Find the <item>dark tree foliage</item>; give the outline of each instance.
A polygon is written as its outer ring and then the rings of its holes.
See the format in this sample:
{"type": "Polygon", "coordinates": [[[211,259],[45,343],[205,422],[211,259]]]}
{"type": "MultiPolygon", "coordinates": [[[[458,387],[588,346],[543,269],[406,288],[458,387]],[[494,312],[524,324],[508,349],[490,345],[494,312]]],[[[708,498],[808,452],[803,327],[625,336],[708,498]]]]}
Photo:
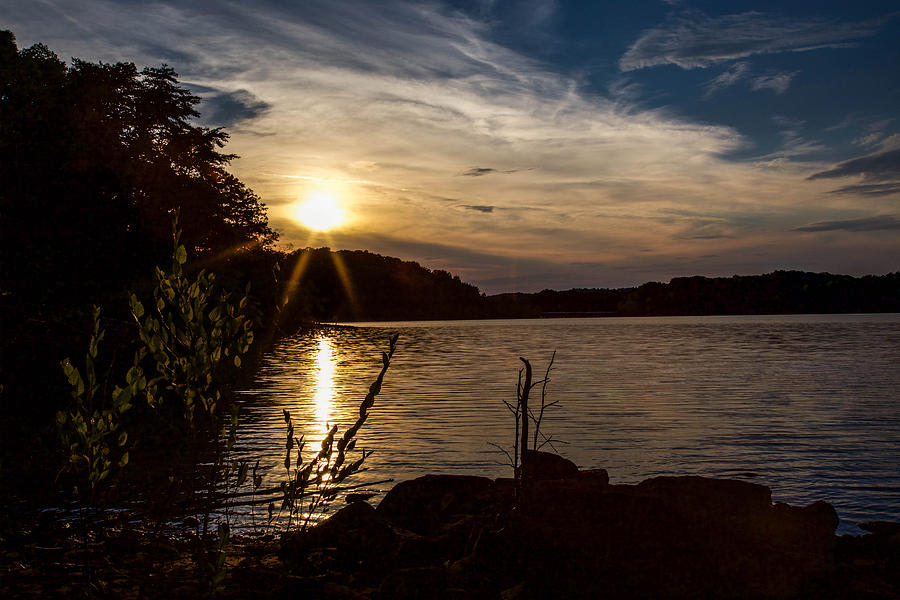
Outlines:
{"type": "Polygon", "coordinates": [[[0,31],[0,209],[2,213],[2,291],[24,301],[60,305],[93,302],[163,260],[170,247],[173,211],[180,209],[184,243],[195,253],[217,252],[238,246],[270,244],[275,238],[258,197],[224,169],[234,156],[220,152],[228,136],[224,131],[191,125],[200,99],[179,85],[174,71],[166,66],[139,70],[133,63],[97,64],[74,59],[69,67],[42,44],[18,51],[13,34],[0,31]]]}
{"type": "Polygon", "coordinates": [[[855,278],[850,276],[794,271],[777,271],[766,275],[710,278],[700,276],[675,278],[668,283],[648,282],[637,288],[609,289],[575,289],[564,291],[543,290],[537,293],[513,293],[487,297],[488,315],[495,317],[702,315],[733,314],[774,314],[900,312],[900,273],[855,278]]]}
{"type": "Polygon", "coordinates": [[[609,316],[617,314],[619,302],[632,289],[594,289],[577,288],[563,291],[546,289],[536,293],[510,293],[494,295],[488,298],[490,315],[500,317],[521,317],[609,316]]]}
{"type": "Polygon", "coordinates": [[[697,276],[672,279],[669,284],[647,283],[625,295],[618,306],[622,315],[705,315],[728,314],[776,314],[900,312],[900,273],[855,278],[850,276],[794,271],[777,271],[766,275],[711,278],[697,276]]]}
{"type": "Polygon", "coordinates": [[[430,270],[414,262],[384,256],[365,251],[343,251],[333,252],[327,248],[299,250],[287,256],[281,273],[287,282],[296,269],[299,284],[292,293],[299,297],[292,297],[292,311],[305,311],[310,318],[323,321],[444,319],[481,318],[485,316],[485,301],[478,288],[443,270],[430,270]]]}
{"type": "MultiPolygon", "coordinates": [[[[182,240],[195,264],[223,275],[218,280],[242,290],[248,277],[237,270],[275,264],[269,247],[277,235],[270,229],[261,199],[225,169],[235,156],[221,152],[228,136],[223,130],[194,126],[199,99],[179,84],[175,71],[166,66],[138,69],[133,63],[94,63],[73,59],[68,66],[42,43],[20,50],[11,31],[0,31],[0,444],[21,450],[34,445],[34,435],[68,396],[58,362],[76,348],[87,347],[93,304],[103,305],[108,348],[122,357],[129,352],[122,344],[133,336],[127,301],[128,290],[146,296],[153,287],[153,266],[168,264],[171,255],[173,216],[179,211],[182,240]]],[[[261,269],[258,284],[274,289],[270,270],[261,269]]],[[[2,460],[2,467],[15,461],[2,460]]]]}

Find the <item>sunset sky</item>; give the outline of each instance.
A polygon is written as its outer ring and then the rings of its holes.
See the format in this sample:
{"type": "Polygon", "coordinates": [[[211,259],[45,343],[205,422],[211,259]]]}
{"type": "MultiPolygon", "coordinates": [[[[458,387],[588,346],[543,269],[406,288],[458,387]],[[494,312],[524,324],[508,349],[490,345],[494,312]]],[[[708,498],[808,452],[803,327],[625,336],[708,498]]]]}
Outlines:
{"type": "Polygon", "coordinates": [[[173,66],[184,85],[202,97],[202,124],[226,127],[232,138],[225,151],[240,154],[231,170],[262,197],[282,245],[367,249],[451,271],[487,292],[627,286],[685,275],[725,276],[793,269],[862,275],[900,270],[900,12],[896,1],[699,2],[690,0],[599,2],[506,1],[430,2],[316,0],[216,1],[5,0],[0,6],[0,28],[13,30],[20,48],[42,41],[61,57],[173,66]],[[346,220],[327,232],[313,232],[294,220],[296,204],[311,197],[336,199],[346,220]]]}

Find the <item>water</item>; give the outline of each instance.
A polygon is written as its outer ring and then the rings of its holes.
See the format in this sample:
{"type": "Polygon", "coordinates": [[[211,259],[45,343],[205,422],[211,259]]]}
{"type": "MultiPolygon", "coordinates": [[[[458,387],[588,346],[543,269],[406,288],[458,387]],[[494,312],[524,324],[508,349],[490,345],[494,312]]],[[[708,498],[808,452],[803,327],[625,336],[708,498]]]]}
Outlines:
{"type": "Polygon", "coordinates": [[[774,500],[802,506],[820,499],[834,504],[841,518],[840,533],[858,533],[856,522],[900,518],[900,314],[621,318],[368,323],[298,335],[282,341],[265,359],[252,386],[241,393],[240,453],[260,462],[270,486],[283,479],[284,435],[282,408],[290,411],[299,432],[320,441],[328,423],[352,424],[360,403],[380,366],[380,354],[391,332],[401,333],[398,349],[370,419],[359,435],[361,446],[375,450],[357,481],[383,494],[393,483],[372,484],[387,477],[398,481],[430,473],[476,474],[494,477],[511,475],[505,456],[490,443],[511,447],[515,423],[502,400],[514,401],[520,355],[530,359],[540,379],[555,349],[556,358],[546,399],[560,403],[547,411],[542,427],[559,452],[583,468],[605,467],[613,483],[634,483],[656,475],[694,474],[747,479],[771,487],[774,500]]]}

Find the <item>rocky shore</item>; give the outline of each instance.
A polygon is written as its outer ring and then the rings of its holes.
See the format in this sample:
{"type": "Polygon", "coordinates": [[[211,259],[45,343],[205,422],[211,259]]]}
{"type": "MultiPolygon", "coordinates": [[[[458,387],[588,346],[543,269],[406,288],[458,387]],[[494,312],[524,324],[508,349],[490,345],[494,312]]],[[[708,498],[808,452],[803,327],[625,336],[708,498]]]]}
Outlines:
{"type": "Polygon", "coordinates": [[[871,524],[870,536],[840,538],[834,535],[839,520],[832,506],[820,501],[803,508],[772,502],[769,488],[751,483],[691,476],[653,478],[636,485],[611,485],[605,470],[579,471],[571,462],[551,454],[532,457],[526,486],[516,507],[514,480],[433,474],[396,485],[376,508],[362,502],[352,503],[304,535],[295,535],[283,541],[280,556],[285,567],[301,578],[288,586],[284,597],[409,598],[500,598],[504,600],[547,598],[900,598],[900,524],[871,524]]]}
{"type": "Polygon", "coordinates": [[[821,501],[802,508],[772,502],[769,488],[747,482],[690,476],[653,478],[634,485],[612,485],[604,469],[582,471],[558,455],[531,454],[518,502],[515,480],[466,476],[430,475],[397,484],[376,507],[361,500],[352,502],[307,532],[266,539],[234,538],[227,545],[222,580],[210,588],[207,567],[212,556],[200,537],[166,537],[128,529],[101,532],[89,545],[56,540],[52,544],[35,533],[0,540],[0,597],[194,598],[204,596],[231,598],[411,599],[676,598],[791,599],[795,598],[900,599],[900,524],[885,522],[862,524],[871,533],[861,536],[835,536],[838,518],[832,506],[821,501]]]}

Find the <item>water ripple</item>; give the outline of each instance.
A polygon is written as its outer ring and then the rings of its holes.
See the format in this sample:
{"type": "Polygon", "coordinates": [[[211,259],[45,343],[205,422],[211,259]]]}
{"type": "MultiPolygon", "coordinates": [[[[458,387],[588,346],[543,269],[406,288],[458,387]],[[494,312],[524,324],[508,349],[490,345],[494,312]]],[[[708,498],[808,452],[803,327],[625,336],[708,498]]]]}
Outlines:
{"type": "MultiPolygon", "coordinates": [[[[432,472],[509,475],[504,456],[489,444],[512,445],[512,418],[501,401],[514,399],[520,355],[530,358],[540,376],[554,350],[558,351],[548,393],[561,404],[547,415],[542,429],[564,443],[556,448],[582,467],[606,467],[613,482],[628,483],[663,474],[699,474],[747,479],[772,487],[774,499],[801,505],[823,498],[835,505],[842,519],[840,532],[852,532],[857,521],[900,518],[900,370],[900,315],[816,315],[768,317],[691,317],[375,323],[352,329],[336,328],[283,340],[264,361],[252,386],[242,392],[240,453],[266,467],[267,485],[277,485],[284,444],[283,408],[290,410],[298,430],[315,443],[324,433],[327,419],[344,427],[355,419],[359,405],[380,366],[380,355],[390,332],[401,332],[399,348],[371,417],[360,434],[359,445],[376,450],[358,481],[401,480],[432,472]]],[[[388,484],[372,487],[383,492],[388,484]]]]}

